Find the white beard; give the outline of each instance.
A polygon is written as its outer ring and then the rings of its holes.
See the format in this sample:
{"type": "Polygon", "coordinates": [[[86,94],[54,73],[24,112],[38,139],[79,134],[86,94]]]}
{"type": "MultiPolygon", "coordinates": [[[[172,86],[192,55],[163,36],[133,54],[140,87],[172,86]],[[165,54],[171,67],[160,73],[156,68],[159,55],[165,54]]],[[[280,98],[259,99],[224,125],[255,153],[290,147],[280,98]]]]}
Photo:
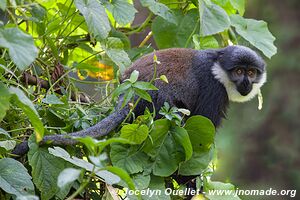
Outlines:
{"type": "Polygon", "coordinates": [[[250,100],[256,96],[258,94],[261,87],[266,81],[266,73],[265,71],[262,75],[261,81],[260,79],[259,83],[253,83],[251,92],[245,96],[242,96],[237,90],[235,84],[231,81],[229,80],[228,76],[224,70],[223,70],[219,64],[220,63],[215,63],[213,67],[212,68],[212,72],[215,78],[221,82],[224,86],[227,92],[228,97],[230,101],[237,102],[245,102],[250,100]]]}

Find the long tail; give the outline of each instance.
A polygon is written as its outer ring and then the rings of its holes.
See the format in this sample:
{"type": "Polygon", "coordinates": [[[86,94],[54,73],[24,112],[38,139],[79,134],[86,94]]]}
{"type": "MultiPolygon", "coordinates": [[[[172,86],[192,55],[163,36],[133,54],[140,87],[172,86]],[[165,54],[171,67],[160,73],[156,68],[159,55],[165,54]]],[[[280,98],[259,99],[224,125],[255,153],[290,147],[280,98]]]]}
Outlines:
{"type": "MultiPolygon", "coordinates": [[[[78,141],[74,139],[71,138],[74,137],[84,137],[89,136],[94,138],[98,138],[102,136],[104,136],[108,134],[112,131],[117,128],[119,124],[121,124],[128,114],[130,110],[128,106],[125,106],[125,107],[119,110],[118,110],[111,114],[95,125],[87,129],[72,133],[68,134],[64,134],[50,135],[44,137],[40,144],[50,143],[53,145],[74,145],[78,143],[78,141]]],[[[23,155],[27,153],[29,149],[27,140],[25,141],[16,146],[12,153],[16,155],[23,155]]]]}

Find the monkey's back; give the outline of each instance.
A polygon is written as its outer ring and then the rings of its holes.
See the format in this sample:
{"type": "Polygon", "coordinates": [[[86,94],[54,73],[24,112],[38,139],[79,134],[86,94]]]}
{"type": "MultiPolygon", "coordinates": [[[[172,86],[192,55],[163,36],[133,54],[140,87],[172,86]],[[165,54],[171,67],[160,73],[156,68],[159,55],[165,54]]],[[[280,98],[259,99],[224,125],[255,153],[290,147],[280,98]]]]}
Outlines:
{"type": "MultiPolygon", "coordinates": [[[[154,52],[160,64],[156,64],[157,76],[158,77],[161,75],[166,75],[168,79],[169,83],[177,82],[180,80],[185,80],[187,72],[190,68],[192,64],[192,60],[194,56],[197,51],[192,49],[178,48],[171,48],[154,52]]],[[[122,77],[122,80],[129,78],[130,74],[135,70],[139,71],[139,80],[145,81],[149,81],[153,78],[154,68],[154,53],[150,53],[142,57],[134,62],[131,67],[127,69],[122,77]]]]}

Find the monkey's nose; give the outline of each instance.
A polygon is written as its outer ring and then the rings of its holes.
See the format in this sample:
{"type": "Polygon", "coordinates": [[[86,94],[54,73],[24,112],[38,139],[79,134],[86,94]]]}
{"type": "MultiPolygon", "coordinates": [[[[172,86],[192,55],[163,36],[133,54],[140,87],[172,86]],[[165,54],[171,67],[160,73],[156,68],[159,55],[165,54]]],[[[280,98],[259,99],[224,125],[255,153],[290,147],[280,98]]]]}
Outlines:
{"type": "Polygon", "coordinates": [[[237,89],[239,93],[243,96],[244,96],[248,95],[251,91],[252,89],[252,85],[248,84],[246,85],[242,84],[238,86],[237,89]]]}

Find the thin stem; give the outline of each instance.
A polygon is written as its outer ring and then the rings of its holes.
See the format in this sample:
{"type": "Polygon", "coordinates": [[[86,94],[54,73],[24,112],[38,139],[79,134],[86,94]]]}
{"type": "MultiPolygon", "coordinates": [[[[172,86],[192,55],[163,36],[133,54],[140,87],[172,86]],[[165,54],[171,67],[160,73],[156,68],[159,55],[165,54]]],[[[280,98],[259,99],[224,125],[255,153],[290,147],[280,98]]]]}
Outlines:
{"type": "Polygon", "coordinates": [[[136,29],[132,31],[125,33],[127,35],[132,35],[132,34],[141,32],[143,29],[147,27],[151,20],[153,16],[153,13],[150,13],[149,15],[143,23],[143,24],[136,29]]]}

